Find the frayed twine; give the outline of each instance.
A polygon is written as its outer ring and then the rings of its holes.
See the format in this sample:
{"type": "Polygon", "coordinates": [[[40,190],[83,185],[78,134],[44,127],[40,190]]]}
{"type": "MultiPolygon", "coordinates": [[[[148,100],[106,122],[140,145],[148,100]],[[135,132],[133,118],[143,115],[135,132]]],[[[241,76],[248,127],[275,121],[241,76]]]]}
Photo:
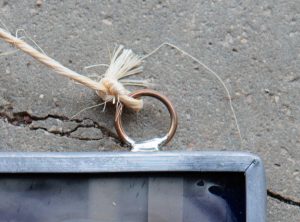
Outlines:
{"type": "Polygon", "coordinates": [[[135,111],[141,110],[143,106],[142,100],[133,98],[129,96],[129,91],[124,86],[126,83],[131,85],[142,86],[147,86],[143,82],[132,80],[120,82],[123,78],[138,74],[142,72],[142,58],[133,53],[131,49],[126,49],[122,46],[119,46],[113,53],[110,64],[103,78],[99,81],[95,81],[90,78],[75,72],[66,67],[65,67],[55,60],[46,55],[43,51],[41,52],[32,47],[20,38],[14,36],[4,29],[0,28],[0,38],[26,53],[50,68],[57,73],[96,91],[97,95],[105,102],[112,102],[115,104],[119,102],[123,103],[127,107],[135,111]]]}

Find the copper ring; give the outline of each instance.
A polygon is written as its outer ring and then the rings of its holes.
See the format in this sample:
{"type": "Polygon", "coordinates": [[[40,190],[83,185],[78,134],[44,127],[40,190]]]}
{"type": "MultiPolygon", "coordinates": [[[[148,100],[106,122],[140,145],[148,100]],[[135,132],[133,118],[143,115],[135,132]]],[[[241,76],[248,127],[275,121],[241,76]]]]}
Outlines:
{"type": "MultiPolygon", "coordinates": [[[[163,140],[161,144],[158,146],[162,146],[168,143],[173,137],[176,131],[178,123],[178,117],[173,105],[169,99],[165,96],[156,91],[148,89],[144,89],[133,92],[129,95],[134,98],[139,98],[143,96],[147,96],[155,98],[161,101],[166,107],[167,108],[170,115],[171,121],[168,133],[162,138],[163,140]]],[[[123,127],[121,118],[123,109],[123,104],[121,104],[121,105],[117,107],[115,118],[115,128],[117,133],[119,137],[123,142],[133,146],[134,141],[129,137],[127,135],[123,127]]]]}

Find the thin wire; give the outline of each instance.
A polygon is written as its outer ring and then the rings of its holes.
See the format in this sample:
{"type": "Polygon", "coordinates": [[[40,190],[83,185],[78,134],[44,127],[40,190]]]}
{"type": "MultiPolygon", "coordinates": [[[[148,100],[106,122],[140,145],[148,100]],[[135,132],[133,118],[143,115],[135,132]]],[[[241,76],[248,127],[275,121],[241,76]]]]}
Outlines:
{"type": "Polygon", "coordinates": [[[202,62],[198,59],[172,43],[164,42],[148,54],[142,57],[142,61],[143,60],[151,56],[155,53],[161,48],[166,45],[176,49],[177,50],[190,58],[199,64],[207,70],[217,78],[224,88],[228,97],[230,109],[231,109],[232,113],[235,123],[238,133],[240,139],[241,147],[242,149],[243,144],[243,140],[242,138],[240,129],[237,118],[232,102],[232,98],[228,89],[225,83],[218,74],[202,62]]]}
{"type": "Polygon", "coordinates": [[[101,66],[109,67],[109,65],[107,64],[95,64],[93,65],[85,66],[84,69],[88,69],[101,66]]]}
{"type": "MultiPolygon", "coordinates": [[[[17,29],[16,32],[16,36],[15,34],[16,38],[18,38],[18,34],[21,30],[25,35],[25,38],[28,38],[41,52],[46,55],[46,54],[42,48],[30,37],[24,29],[17,29]]],[[[21,40],[23,37],[20,37],[21,40]]]]}
{"type": "Polygon", "coordinates": [[[13,51],[4,52],[0,54],[0,57],[10,55],[15,53],[19,51],[20,50],[11,50],[13,51]]]}
{"type": "Polygon", "coordinates": [[[81,113],[87,110],[98,107],[104,105],[104,107],[103,112],[105,110],[106,104],[106,103],[110,101],[109,99],[108,101],[106,101],[102,103],[98,104],[88,107],[85,108],[81,110],[70,118],[72,119],[77,116],[81,113]]]}
{"type": "Polygon", "coordinates": [[[9,33],[10,33],[8,28],[2,20],[0,18],[0,22],[4,27],[6,32],[7,31],[9,33]]]}

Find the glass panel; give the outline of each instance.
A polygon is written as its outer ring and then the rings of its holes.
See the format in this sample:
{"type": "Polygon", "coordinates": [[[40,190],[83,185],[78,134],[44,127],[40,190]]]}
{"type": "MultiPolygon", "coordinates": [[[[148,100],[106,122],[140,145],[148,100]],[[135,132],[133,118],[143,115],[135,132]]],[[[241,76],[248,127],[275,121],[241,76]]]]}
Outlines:
{"type": "Polygon", "coordinates": [[[243,173],[176,173],[140,174],[125,173],[121,174],[21,174],[0,174],[0,222],[200,222],[245,222],[245,180],[243,173]]]}

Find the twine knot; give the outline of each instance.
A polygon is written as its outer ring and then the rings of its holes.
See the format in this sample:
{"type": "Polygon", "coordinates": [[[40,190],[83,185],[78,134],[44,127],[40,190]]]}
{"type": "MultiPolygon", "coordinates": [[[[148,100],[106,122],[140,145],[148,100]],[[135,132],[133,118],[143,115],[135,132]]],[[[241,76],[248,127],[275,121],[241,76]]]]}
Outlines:
{"type": "Polygon", "coordinates": [[[104,101],[107,102],[111,102],[114,104],[121,102],[127,107],[133,109],[131,110],[137,111],[141,110],[143,106],[143,101],[140,99],[136,99],[129,96],[130,92],[126,89],[122,83],[117,80],[104,77],[104,78],[100,80],[99,85],[100,90],[96,90],[97,95],[104,101]]]}
{"type": "Polygon", "coordinates": [[[101,90],[96,90],[97,95],[104,101],[107,102],[111,102],[111,100],[113,104],[116,104],[114,103],[120,99],[118,98],[122,95],[126,95],[125,96],[129,94],[129,91],[125,89],[125,87],[119,81],[114,79],[110,79],[106,77],[102,78],[99,83],[101,90]]]}
{"type": "Polygon", "coordinates": [[[133,85],[146,86],[142,84],[141,85],[141,81],[133,80],[127,81],[123,80],[121,83],[119,80],[125,77],[137,74],[142,72],[142,68],[141,63],[142,63],[142,59],[136,55],[129,49],[124,49],[121,44],[114,52],[109,66],[104,76],[99,83],[99,89],[95,91],[99,97],[106,102],[111,102],[114,104],[117,102],[121,102],[126,106],[138,112],[143,106],[142,100],[133,98],[129,96],[130,92],[124,87],[124,84],[133,85]]]}

